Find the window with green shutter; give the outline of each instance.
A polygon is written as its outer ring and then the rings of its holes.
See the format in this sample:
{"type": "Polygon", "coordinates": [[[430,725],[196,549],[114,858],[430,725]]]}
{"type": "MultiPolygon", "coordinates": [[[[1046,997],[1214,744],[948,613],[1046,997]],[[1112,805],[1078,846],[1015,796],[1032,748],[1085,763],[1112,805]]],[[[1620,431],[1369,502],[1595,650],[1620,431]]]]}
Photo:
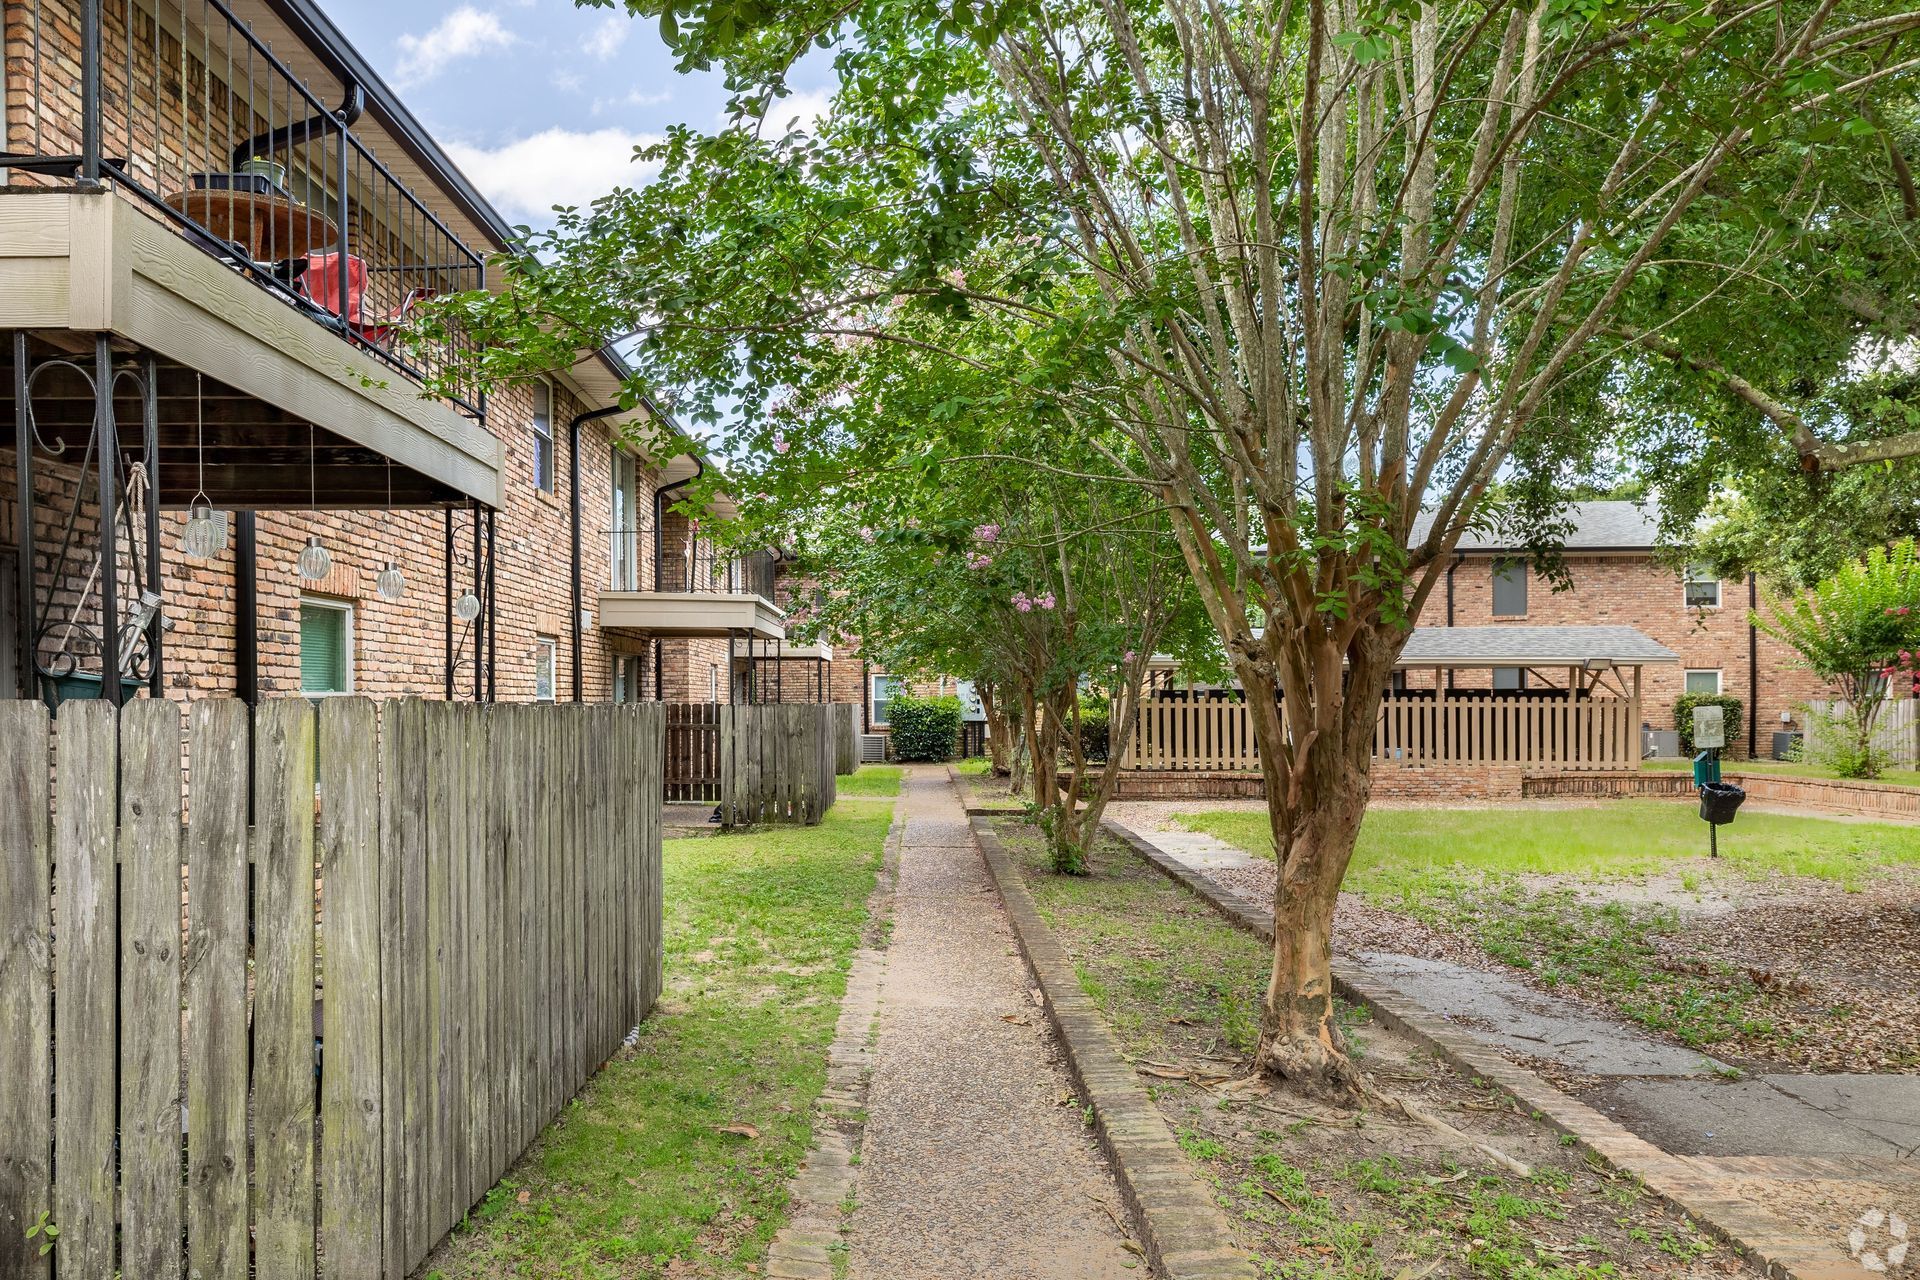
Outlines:
{"type": "Polygon", "coordinates": [[[301,607],[301,638],[300,659],[302,692],[309,696],[344,694],[351,692],[350,611],[344,607],[303,600],[301,607]]]}

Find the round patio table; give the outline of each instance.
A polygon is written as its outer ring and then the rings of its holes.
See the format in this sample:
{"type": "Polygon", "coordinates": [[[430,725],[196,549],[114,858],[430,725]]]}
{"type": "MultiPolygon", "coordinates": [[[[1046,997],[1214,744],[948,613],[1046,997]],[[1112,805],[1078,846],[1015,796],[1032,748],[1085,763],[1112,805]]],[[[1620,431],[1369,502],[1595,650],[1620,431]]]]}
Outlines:
{"type": "Polygon", "coordinates": [[[321,212],[289,197],[234,190],[196,189],[166,195],[163,203],[188,217],[216,237],[243,247],[255,262],[302,258],[315,250],[331,247],[339,238],[339,228],[321,212]]]}

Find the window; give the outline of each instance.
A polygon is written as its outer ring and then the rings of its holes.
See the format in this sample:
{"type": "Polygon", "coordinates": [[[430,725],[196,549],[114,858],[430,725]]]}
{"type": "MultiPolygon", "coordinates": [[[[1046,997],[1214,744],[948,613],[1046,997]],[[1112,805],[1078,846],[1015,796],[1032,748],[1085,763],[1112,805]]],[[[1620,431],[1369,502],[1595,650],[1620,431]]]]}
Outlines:
{"type": "Polygon", "coordinates": [[[1687,670],[1684,674],[1684,689],[1685,693],[1718,694],[1722,691],[1722,674],[1720,670],[1687,670]]]}
{"type": "Polygon", "coordinates": [[[550,383],[542,379],[533,384],[533,468],[535,485],[541,492],[552,493],[555,487],[555,453],[552,423],[552,395],[550,383]]]}
{"type": "Polygon", "coordinates": [[[1684,583],[1684,601],[1687,608],[1719,608],[1722,604],[1720,579],[1706,566],[1693,565],[1687,567],[1684,583]]]}
{"type": "Polygon", "coordinates": [[[894,692],[903,687],[891,677],[884,675],[873,675],[871,679],[871,694],[870,722],[875,728],[889,725],[888,708],[894,692]]]}
{"type": "Polygon", "coordinates": [[[645,658],[635,655],[615,656],[613,663],[613,700],[617,703],[636,703],[643,700],[645,681],[645,658]]]}
{"type": "Polygon", "coordinates": [[[1525,669],[1518,667],[1494,667],[1492,671],[1492,687],[1494,691],[1517,691],[1525,688],[1525,669]]]}
{"type": "Polygon", "coordinates": [[[1493,567],[1492,614],[1496,617],[1509,617],[1524,616],[1528,610],[1528,590],[1529,568],[1525,560],[1495,560],[1493,567]]]}
{"type": "Polygon", "coordinates": [[[309,697],[346,695],[352,693],[352,609],[347,604],[303,598],[300,611],[300,664],[302,693],[309,697]]]}
{"type": "Polygon", "coordinates": [[[535,644],[534,661],[535,700],[541,702],[554,702],[555,696],[557,657],[557,640],[546,637],[538,637],[535,644]]]}
{"type": "Polygon", "coordinates": [[[611,588],[616,591],[639,591],[640,536],[639,532],[637,468],[634,459],[618,447],[611,452],[610,514],[611,566],[611,588]]]}

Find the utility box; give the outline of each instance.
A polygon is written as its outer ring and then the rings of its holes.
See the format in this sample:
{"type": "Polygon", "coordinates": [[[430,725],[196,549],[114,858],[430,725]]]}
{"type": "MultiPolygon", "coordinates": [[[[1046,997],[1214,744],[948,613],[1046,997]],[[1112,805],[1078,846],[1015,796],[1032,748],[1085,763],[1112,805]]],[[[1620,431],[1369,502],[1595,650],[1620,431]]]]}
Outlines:
{"type": "Polygon", "coordinates": [[[1717,705],[1701,705],[1693,708],[1693,744],[1696,749],[1722,749],[1726,746],[1725,731],[1725,708],[1717,705]]]}

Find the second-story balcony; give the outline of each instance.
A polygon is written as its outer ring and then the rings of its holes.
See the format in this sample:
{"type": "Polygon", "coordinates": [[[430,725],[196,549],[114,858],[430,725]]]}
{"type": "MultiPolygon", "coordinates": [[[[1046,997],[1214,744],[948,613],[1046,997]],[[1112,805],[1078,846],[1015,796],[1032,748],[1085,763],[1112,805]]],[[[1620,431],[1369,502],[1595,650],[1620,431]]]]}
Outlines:
{"type": "Polygon", "coordinates": [[[785,614],[774,604],[777,555],[769,548],[743,553],[721,546],[684,521],[671,516],[658,534],[651,524],[606,532],[611,586],[600,596],[599,615],[603,628],[685,636],[743,634],[766,640],[785,639],[785,614]]]}
{"type": "MultiPolygon", "coordinates": [[[[447,377],[464,363],[466,340],[456,335],[423,345],[407,332],[427,299],[484,286],[489,242],[434,182],[434,167],[409,154],[368,113],[369,92],[324,42],[295,32],[265,0],[7,0],[5,132],[0,148],[0,328],[47,334],[100,333],[212,376],[293,416],[356,438],[397,461],[451,473],[497,469],[497,445],[484,438],[485,398],[447,377]]],[[[459,487],[492,506],[499,486],[485,479],[459,487]]]]}

